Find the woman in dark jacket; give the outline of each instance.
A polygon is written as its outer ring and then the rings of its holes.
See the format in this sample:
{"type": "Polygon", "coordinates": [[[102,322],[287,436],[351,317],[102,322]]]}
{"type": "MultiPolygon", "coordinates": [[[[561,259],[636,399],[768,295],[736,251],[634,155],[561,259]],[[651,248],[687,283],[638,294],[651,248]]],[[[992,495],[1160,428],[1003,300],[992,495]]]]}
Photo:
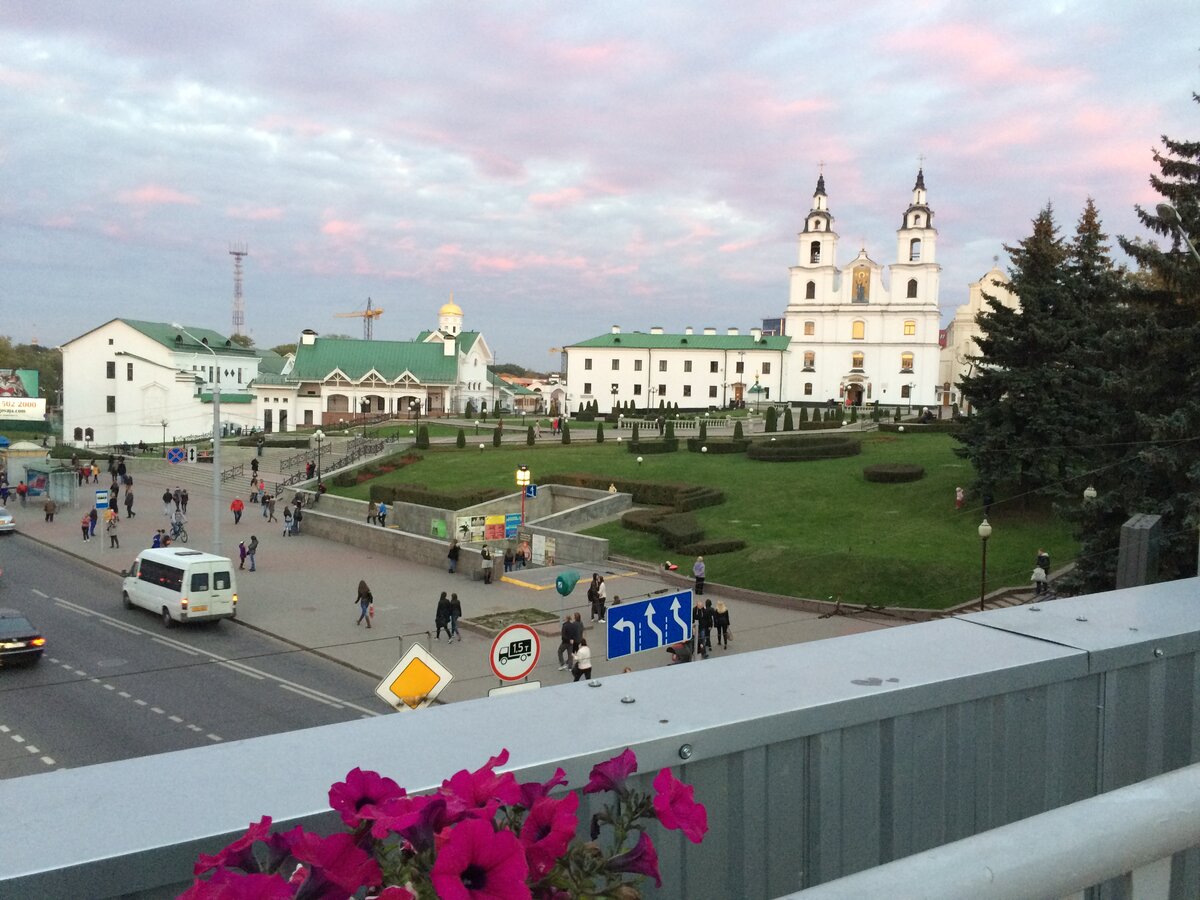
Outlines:
{"type": "Polygon", "coordinates": [[[361,625],[365,619],[368,628],[371,628],[370,608],[373,601],[373,596],[364,579],[359,581],[355,603],[356,601],[360,607],[360,615],[355,625],[361,625]]]}
{"type": "Polygon", "coordinates": [[[450,642],[453,638],[450,627],[451,617],[451,603],[445,591],[443,591],[438,601],[435,614],[436,633],[435,637],[439,642],[442,630],[444,629],[447,635],[447,641],[450,642]]]}
{"type": "Polygon", "coordinates": [[[730,618],[728,610],[723,601],[718,601],[713,616],[713,623],[717,631],[717,640],[723,649],[727,649],[728,645],[730,627],[730,618]]]}

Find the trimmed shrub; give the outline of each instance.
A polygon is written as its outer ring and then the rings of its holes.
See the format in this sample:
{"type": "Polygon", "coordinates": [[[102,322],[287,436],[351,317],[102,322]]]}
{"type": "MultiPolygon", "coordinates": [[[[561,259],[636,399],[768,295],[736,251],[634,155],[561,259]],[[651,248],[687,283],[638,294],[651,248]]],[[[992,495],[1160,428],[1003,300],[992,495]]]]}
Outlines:
{"type": "Polygon", "coordinates": [[[786,433],[794,430],[794,423],[792,411],[790,406],[785,408],[783,424],[783,429],[786,433]]]}
{"type": "Polygon", "coordinates": [[[669,440],[630,441],[628,445],[629,452],[638,455],[650,455],[672,453],[678,450],[678,440],[673,438],[669,440]]]}
{"type": "Polygon", "coordinates": [[[900,427],[904,427],[905,433],[957,433],[960,429],[963,422],[943,419],[928,423],[919,423],[915,421],[905,422],[901,424],[884,422],[879,425],[879,432],[885,432],[896,433],[900,427]]]}
{"type": "Polygon", "coordinates": [[[626,479],[613,479],[588,473],[555,473],[542,476],[539,484],[559,484],[606,490],[612,482],[620,492],[632,494],[633,502],[641,506],[668,506],[675,511],[681,511],[719,504],[724,501],[724,494],[719,490],[700,485],[626,479]]]}
{"type": "Polygon", "coordinates": [[[637,423],[634,423],[631,430],[631,435],[630,439],[632,443],[637,443],[639,439],[639,427],[637,423]]]}
{"type": "Polygon", "coordinates": [[[857,407],[851,407],[850,420],[849,418],[850,423],[856,423],[858,420],[858,412],[857,407]]]}
{"type": "Polygon", "coordinates": [[[880,483],[899,483],[917,481],[924,477],[925,471],[923,467],[917,464],[890,463],[886,464],[873,464],[863,468],[863,476],[866,481],[880,483]]]}
{"type": "Polygon", "coordinates": [[[893,417],[893,421],[897,423],[901,422],[901,412],[899,407],[896,407],[894,411],[893,417]]]}
{"type": "Polygon", "coordinates": [[[429,449],[430,445],[429,433],[427,426],[421,425],[418,429],[416,437],[415,446],[419,449],[429,449]]]}
{"type": "Polygon", "coordinates": [[[569,445],[571,442],[570,430],[569,423],[564,420],[561,425],[561,433],[562,439],[561,441],[563,445],[569,445]]]}
{"type": "Polygon", "coordinates": [[[853,456],[861,453],[861,442],[858,438],[838,435],[787,437],[766,442],[753,442],[747,451],[748,458],[761,461],[805,461],[853,456]]]}
{"type": "Polygon", "coordinates": [[[735,423],[733,436],[734,440],[744,440],[744,435],[742,422],[739,418],[735,423]]]}
{"type": "Polygon", "coordinates": [[[531,425],[527,427],[527,431],[526,440],[527,446],[535,446],[535,434],[534,427],[531,425]]]}
{"type": "Polygon", "coordinates": [[[706,447],[709,454],[719,454],[744,453],[749,445],[749,441],[743,440],[739,441],[726,439],[707,440],[703,438],[689,438],[686,442],[687,450],[694,453],[701,452],[701,447],[706,447]]]}
{"type": "Polygon", "coordinates": [[[354,472],[340,472],[332,478],[333,485],[337,487],[354,487],[358,482],[358,478],[354,472]]]}
{"type": "MultiPolygon", "coordinates": [[[[701,421],[699,426],[698,439],[701,443],[707,442],[707,421],[701,421]]],[[[691,449],[691,441],[689,438],[689,449],[691,449]]]]}
{"type": "Polygon", "coordinates": [[[369,499],[376,502],[383,500],[389,503],[404,502],[444,509],[461,509],[499,498],[508,492],[497,488],[480,488],[474,490],[450,493],[430,490],[422,485],[372,485],[369,490],[369,499]]]}
{"type": "Polygon", "coordinates": [[[673,513],[663,517],[658,524],[660,541],[665,548],[677,550],[682,547],[702,540],[704,535],[703,529],[696,518],[688,512],[673,513]]]}
{"type": "Polygon", "coordinates": [[[603,443],[605,438],[604,437],[604,424],[601,422],[597,423],[596,432],[596,443],[603,443]]]}
{"type": "Polygon", "coordinates": [[[458,449],[464,449],[466,444],[465,432],[463,428],[459,428],[457,432],[455,444],[458,449]]]}
{"type": "Polygon", "coordinates": [[[655,507],[634,509],[627,512],[622,516],[621,521],[623,527],[632,530],[647,533],[658,533],[658,524],[666,516],[673,512],[672,507],[655,507]]]}
{"type": "Polygon", "coordinates": [[[679,552],[688,556],[713,555],[738,551],[746,548],[746,542],[740,539],[717,539],[706,539],[678,548],[679,552]]]}
{"type": "Polygon", "coordinates": [[[765,432],[769,433],[773,433],[777,431],[778,421],[778,414],[774,404],[768,407],[765,416],[765,432]]]}
{"type": "Polygon", "coordinates": [[[674,506],[677,511],[686,511],[719,505],[725,501],[724,492],[716,488],[697,486],[690,486],[686,489],[678,492],[674,506]]]}
{"type": "Polygon", "coordinates": [[[503,432],[501,427],[497,427],[493,429],[492,438],[492,443],[494,447],[501,447],[502,439],[503,432]]]}
{"type": "Polygon", "coordinates": [[[668,419],[665,424],[664,439],[670,441],[675,439],[674,420],[668,419]]]}

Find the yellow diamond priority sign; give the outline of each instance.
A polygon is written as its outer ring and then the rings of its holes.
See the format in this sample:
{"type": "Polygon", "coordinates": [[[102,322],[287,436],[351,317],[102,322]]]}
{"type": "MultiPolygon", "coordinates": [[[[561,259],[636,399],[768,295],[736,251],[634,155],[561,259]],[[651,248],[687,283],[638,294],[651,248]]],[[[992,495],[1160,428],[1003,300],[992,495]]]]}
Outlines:
{"type": "Polygon", "coordinates": [[[418,644],[414,644],[395,667],[386,675],[375,691],[379,697],[399,710],[413,710],[429,706],[453,678],[449,670],[433,657],[429,650],[418,644]]]}

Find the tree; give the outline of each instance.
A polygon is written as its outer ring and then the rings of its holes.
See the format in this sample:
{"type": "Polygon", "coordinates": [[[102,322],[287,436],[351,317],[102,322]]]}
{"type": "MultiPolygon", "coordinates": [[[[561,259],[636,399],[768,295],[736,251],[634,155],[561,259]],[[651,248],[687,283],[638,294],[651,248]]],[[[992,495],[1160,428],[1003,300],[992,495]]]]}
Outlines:
{"type": "Polygon", "coordinates": [[[465,432],[463,428],[459,428],[457,432],[455,444],[456,443],[456,448],[461,449],[465,448],[466,441],[465,438],[465,432]]]}
{"type": "Polygon", "coordinates": [[[562,436],[561,441],[563,445],[569,445],[571,442],[570,429],[568,421],[564,420],[561,426],[561,434],[562,436]]]}
{"type": "Polygon", "coordinates": [[[733,440],[744,440],[744,433],[741,419],[738,419],[735,423],[734,431],[733,440]]]}
{"type": "Polygon", "coordinates": [[[778,418],[778,414],[774,405],[769,405],[765,415],[765,432],[772,433],[777,431],[778,418]]]}
{"type": "Polygon", "coordinates": [[[295,354],[297,349],[297,343],[288,343],[286,344],[281,344],[271,348],[271,351],[281,356],[285,356],[289,354],[295,354]]]}
{"type": "Polygon", "coordinates": [[[674,421],[673,419],[667,419],[665,426],[664,438],[667,440],[671,440],[675,438],[674,421]]]}
{"type": "Polygon", "coordinates": [[[799,421],[806,424],[809,420],[808,408],[803,406],[800,408],[799,421]]]}
{"type": "Polygon", "coordinates": [[[632,427],[631,432],[631,437],[630,439],[633,444],[637,443],[639,439],[639,425],[635,422],[632,427]]]}
{"type": "Polygon", "coordinates": [[[597,422],[596,427],[596,443],[604,443],[604,422],[597,422]]]}
{"type": "Polygon", "coordinates": [[[418,429],[415,445],[418,449],[429,449],[430,445],[429,434],[427,426],[421,425],[418,429]]]}
{"type": "Polygon", "coordinates": [[[502,443],[503,430],[502,427],[496,426],[493,431],[492,442],[494,447],[500,447],[502,443]]]}
{"type": "Polygon", "coordinates": [[[235,334],[230,336],[231,343],[246,349],[252,349],[255,344],[254,339],[248,335],[242,334],[235,334]]]}
{"type": "Polygon", "coordinates": [[[527,427],[527,431],[526,440],[527,446],[535,446],[535,434],[534,427],[531,425],[527,427]]]}
{"type": "Polygon", "coordinates": [[[783,424],[783,431],[788,432],[793,431],[795,427],[792,413],[790,405],[785,408],[783,424]]]}
{"type": "Polygon", "coordinates": [[[702,443],[707,442],[707,421],[701,420],[699,425],[698,440],[702,443]]]}

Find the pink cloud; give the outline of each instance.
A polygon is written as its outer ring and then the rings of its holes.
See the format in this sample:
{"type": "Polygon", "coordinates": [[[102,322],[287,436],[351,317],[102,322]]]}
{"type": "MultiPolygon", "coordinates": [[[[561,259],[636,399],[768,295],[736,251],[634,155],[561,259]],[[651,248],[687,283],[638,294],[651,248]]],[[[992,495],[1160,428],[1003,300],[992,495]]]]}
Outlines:
{"type": "Polygon", "coordinates": [[[229,207],[226,211],[229,217],[236,219],[251,221],[280,221],[284,215],[281,207],[244,207],[229,207]]]}
{"type": "Polygon", "coordinates": [[[363,230],[361,224],[351,222],[344,220],[330,219],[321,228],[322,233],[329,236],[356,238],[361,236],[363,230]]]}
{"type": "Polygon", "coordinates": [[[122,192],[117,195],[118,202],[130,205],[152,206],[157,205],[196,205],[199,201],[194,197],[169,187],[151,184],[127,191],[122,192]]]}
{"type": "Polygon", "coordinates": [[[330,129],[321,122],[298,117],[274,114],[260,118],[255,125],[262,130],[273,133],[284,133],[309,137],[317,137],[329,133],[330,129]]]}
{"type": "Polygon", "coordinates": [[[584,192],[578,188],[565,188],[557,191],[532,194],[529,198],[530,203],[535,207],[556,209],[574,205],[584,199],[584,192]]]}
{"type": "Polygon", "coordinates": [[[518,268],[518,262],[514,259],[503,257],[481,257],[474,259],[472,267],[477,271],[511,271],[518,268]]]}
{"type": "Polygon", "coordinates": [[[75,227],[77,221],[75,217],[68,215],[60,215],[43,220],[44,227],[59,229],[69,229],[75,227]]]}

